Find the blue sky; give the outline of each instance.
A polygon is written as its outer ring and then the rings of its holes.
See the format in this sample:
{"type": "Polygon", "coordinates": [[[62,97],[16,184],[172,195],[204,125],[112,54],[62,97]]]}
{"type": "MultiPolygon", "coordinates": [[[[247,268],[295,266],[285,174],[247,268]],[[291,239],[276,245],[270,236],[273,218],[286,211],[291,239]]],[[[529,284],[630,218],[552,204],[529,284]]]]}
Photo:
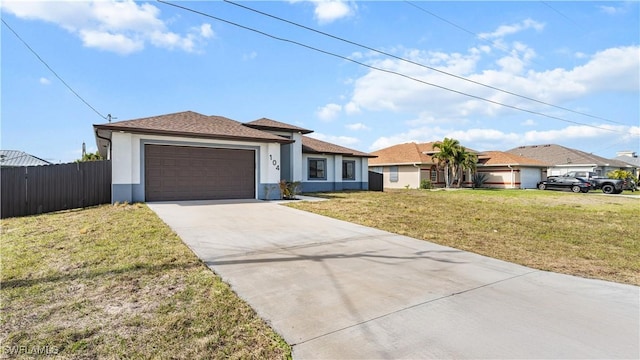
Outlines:
{"type": "MultiPolygon", "coordinates": [[[[540,2],[322,1],[238,2],[243,5],[385,52],[393,57],[320,35],[221,1],[177,1],[173,3],[360,62],[369,67],[272,38],[159,2],[107,1],[31,2],[2,1],[2,18],[76,92],[102,115],[112,114],[119,121],[189,110],[209,115],[219,115],[245,122],[265,117],[315,130],[311,136],[367,152],[408,141],[436,141],[451,136],[474,150],[507,150],[517,146],[554,143],[613,158],[620,150],[640,151],[640,2],[540,2]],[[520,95],[514,96],[477,83],[520,95]],[[396,74],[374,70],[373,66],[396,74]]],[[[70,162],[80,157],[82,141],[90,151],[96,151],[92,124],[107,122],[80,100],[3,24],[1,31],[1,149],[21,150],[54,162],[70,162]]]]}

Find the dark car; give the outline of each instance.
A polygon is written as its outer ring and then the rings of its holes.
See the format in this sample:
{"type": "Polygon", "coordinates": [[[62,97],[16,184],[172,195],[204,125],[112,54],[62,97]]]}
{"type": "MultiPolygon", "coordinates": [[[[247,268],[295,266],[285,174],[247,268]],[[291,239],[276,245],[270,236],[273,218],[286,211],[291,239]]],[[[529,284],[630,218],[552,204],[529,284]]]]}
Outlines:
{"type": "Polygon", "coordinates": [[[557,177],[550,177],[546,180],[542,181],[537,184],[537,188],[541,190],[570,190],[575,193],[580,193],[578,192],[587,193],[592,186],[589,181],[583,178],[577,177],[559,176],[557,177]]]}

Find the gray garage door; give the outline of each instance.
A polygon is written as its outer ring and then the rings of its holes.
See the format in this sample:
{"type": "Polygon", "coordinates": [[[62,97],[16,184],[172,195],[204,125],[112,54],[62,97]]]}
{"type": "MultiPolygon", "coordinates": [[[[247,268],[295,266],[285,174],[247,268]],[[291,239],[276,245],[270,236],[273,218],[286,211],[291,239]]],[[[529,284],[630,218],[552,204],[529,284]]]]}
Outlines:
{"type": "Polygon", "coordinates": [[[244,199],[255,198],[255,152],[251,150],[225,149],[211,148],[155,145],[145,145],[145,201],[232,199],[244,199]]]}

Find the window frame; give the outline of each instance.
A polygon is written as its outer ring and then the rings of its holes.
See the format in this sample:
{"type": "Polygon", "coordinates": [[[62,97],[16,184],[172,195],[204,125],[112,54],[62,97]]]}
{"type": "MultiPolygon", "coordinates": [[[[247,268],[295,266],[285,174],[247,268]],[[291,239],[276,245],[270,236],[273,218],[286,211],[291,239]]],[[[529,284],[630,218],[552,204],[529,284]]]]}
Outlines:
{"type": "Polygon", "coordinates": [[[390,166],[389,169],[389,181],[392,182],[398,182],[399,180],[399,168],[396,164],[395,166],[390,166]]]}
{"type": "Polygon", "coordinates": [[[353,181],[357,180],[356,179],[356,161],[354,160],[342,160],[342,180],[353,181]],[[348,164],[352,164],[352,176],[350,177],[345,177],[345,172],[346,168],[344,167],[348,165],[348,164]]]}
{"type": "Polygon", "coordinates": [[[310,180],[317,180],[315,181],[327,180],[327,159],[325,158],[308,158],[307,161],[307,179],[310,180]],[[323,173],[323,177],[318,177],[317,174],[318,171],[317,164],[319,162],[323,163],[323,167],[322,171],[323,173]],[[316,166],[315,170],[316,176],[312,176],[312,168],[311,166],[312,162],[316,162],[316,166]]]}

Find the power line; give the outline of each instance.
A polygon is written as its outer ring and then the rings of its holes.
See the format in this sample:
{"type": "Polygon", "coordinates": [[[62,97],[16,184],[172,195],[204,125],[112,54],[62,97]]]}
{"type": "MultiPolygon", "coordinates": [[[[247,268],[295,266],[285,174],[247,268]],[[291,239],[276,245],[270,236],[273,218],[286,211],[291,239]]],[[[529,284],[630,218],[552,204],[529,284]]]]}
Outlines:
{"type": "Polygon", "coordinates": [[[1,19],[3,24],[27,47],[36,58],[46,66],[66,87],[79,99],[87,106],[97,114],[97,115],[106,120],[108,117],[103,115],[98,111],[82,97],[60,76],[49,66],[27,42],[21,38],[17,32],[3,19],[1,19]]]}
{"type": "Polygon", "coordinates": [[[526,109],[485,98],[435,84],[394,71],[381,68],[371,65],[328,51],[324,50],[292,40],[283,38],[243,25],[227,20],[193,9],[180,5],[175,4],[162,0],[155,0],[158,2],[200,15],[256,33],[273,39],[293,44],[318,52],[335,57],[375,70],[395,75],[441,89],[479,100],[520,111],[561,121],[589,127],[607,131],[624,133],[620,131],[570,120],[526,109]]]}

